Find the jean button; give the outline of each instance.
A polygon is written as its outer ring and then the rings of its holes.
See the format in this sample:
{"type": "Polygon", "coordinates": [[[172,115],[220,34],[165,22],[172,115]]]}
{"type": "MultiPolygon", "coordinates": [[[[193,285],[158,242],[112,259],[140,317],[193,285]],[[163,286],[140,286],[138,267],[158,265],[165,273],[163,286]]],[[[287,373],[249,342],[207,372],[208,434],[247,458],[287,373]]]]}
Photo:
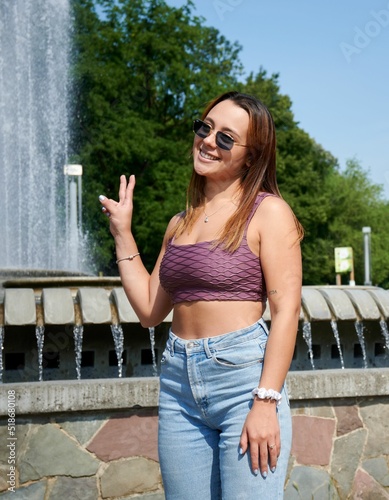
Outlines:
{"type": "Polygon", "coordinates": [[[187,345],[188,348],[193,348],[195,346],[195,342],[189,342],[187,345]]]}

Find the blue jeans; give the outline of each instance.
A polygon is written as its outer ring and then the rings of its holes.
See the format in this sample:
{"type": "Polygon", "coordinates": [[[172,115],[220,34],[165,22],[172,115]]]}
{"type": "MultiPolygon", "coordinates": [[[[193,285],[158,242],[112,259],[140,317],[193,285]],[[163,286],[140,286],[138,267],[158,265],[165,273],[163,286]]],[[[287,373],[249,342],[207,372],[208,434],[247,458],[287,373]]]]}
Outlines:
{"type": "Polygon", "coordinates": [[[159,416],[159,455],[166,500],[229,500],[282,499],[284,485],[291,445],[291,417],[289,403],[285,387],[282,391],[283,399],[277,410],[281,433],[281,452],[275,473],[268,472],[266,480],[260,474],[254,475],[251,469],[249,453],[239,455],[239,442],[244,422],[252,404],[251,390],[259,384],[268,333],[265,322],[260,320],[252,326],[219,336],[194,340],[182,340],[171,331],[161,361],[159,416]]]}

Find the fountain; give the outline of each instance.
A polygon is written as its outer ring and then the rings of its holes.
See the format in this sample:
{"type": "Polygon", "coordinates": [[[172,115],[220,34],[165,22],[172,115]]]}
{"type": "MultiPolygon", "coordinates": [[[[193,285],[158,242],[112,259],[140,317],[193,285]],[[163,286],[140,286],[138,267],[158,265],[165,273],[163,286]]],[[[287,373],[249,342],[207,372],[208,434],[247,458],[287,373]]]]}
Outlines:
{"type": "Polygon", "coordinates": [[[68,0],[9,0],[0,2],[0,210],[0,232],[2,239],[0,250],[0,268],[12,270],[21,269],[48,270],[89,271],[83,250],[84,240],[80,229],[71,224],[69,183],[64,174],[64,165],[68,163],[71,152],[69,148],[70,85],[69,72],[71,41],[70,36],[70,8],[68,0]]]}

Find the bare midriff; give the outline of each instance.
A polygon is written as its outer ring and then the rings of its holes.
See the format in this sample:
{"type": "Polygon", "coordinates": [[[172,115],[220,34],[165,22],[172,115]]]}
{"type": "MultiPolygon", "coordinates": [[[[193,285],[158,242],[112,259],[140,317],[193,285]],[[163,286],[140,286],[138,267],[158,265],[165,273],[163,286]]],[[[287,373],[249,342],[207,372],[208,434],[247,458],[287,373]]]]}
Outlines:
{"type": "Polygon", "coordinates": [[[249,301],[195,301],[191,302],[183,302],[175,304],[171,329],[175,335],[186,340],[218,336],[227,333],[244,328],[253,324],[261,318],[265,309],[265,303],[249,301]]]}

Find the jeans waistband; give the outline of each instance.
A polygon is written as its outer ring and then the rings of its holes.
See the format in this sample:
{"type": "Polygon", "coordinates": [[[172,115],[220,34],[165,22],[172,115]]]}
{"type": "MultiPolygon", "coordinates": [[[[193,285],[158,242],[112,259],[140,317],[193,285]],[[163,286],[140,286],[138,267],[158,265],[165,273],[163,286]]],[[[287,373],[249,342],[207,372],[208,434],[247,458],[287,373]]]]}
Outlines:
{"type": "Polygon", "coordinates": [[[233,345],[246,342],[256,338],[261,335],[268,336],[268,330],[265,322],[262,318],[252,325],[241,329],[217,336],[188,340],[183,339],[174,334],[170,328],[167,346],[173,356],[175,352],[180,352],[185,353],[189,351],[192,353],[197,352],[205,352],[208,357],[211,357],[213,352],[219,349],[223,349],[233,345]]]}

